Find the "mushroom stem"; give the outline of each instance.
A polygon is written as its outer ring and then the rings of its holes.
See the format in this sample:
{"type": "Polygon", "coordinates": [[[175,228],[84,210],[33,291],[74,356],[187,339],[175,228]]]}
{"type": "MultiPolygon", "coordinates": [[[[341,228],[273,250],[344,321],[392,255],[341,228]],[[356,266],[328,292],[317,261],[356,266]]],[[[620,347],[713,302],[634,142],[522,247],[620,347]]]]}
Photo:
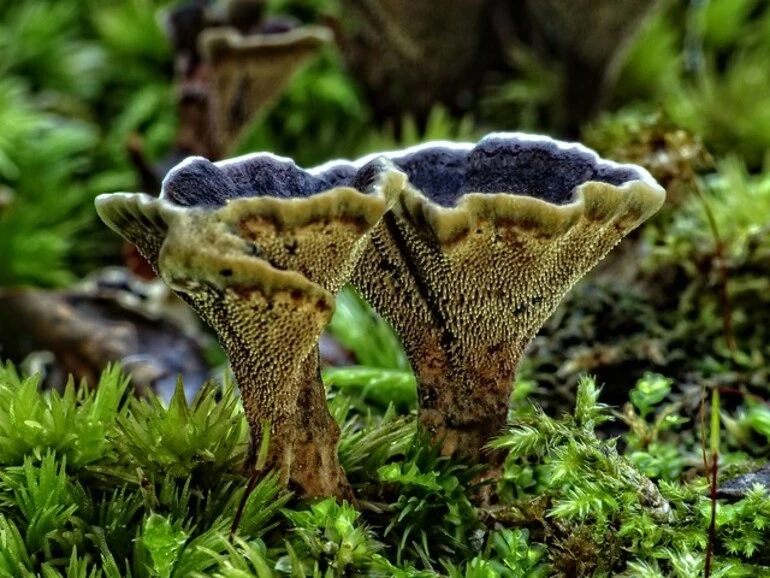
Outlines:
{"type": "MultiPolygon", "coordinates": [[[[433,442],[442,443],[441,452],[474,462],[490,462],[483,447],[501,432],[506,423],[515,370],[523,351],[531,336],[523,333],[520,338],[483,340],[477,341],[452,330],[439,303],[440,299],[426,286],[419,281],[421,277],[406,239],[407,231],[392,214],[387,214],[373,233],[372,239],[353,276],[353,283],[381,314],[389,321],[400,336],[418,384],[419,418],[422,429],[431,433],[433,442]]],[[[480,329],[476,328],[473,335],[479,335],[480,329]]]]}
{"type": "MultiPolygon", "coordinates": [[[[266,415],[266,407],[250,396],[244,396],[243,401],[252,433],[245,468],[247,472],[254,468],[257,461],[264,420],[271,419],[270,443],[264,469],[274,469],[282,473],[282,481],[305,497],[321,497],[334,496],[340,499],[353,500],[353,493],[338,459],[337,447],[340,435],[340,428],[329,412],[326,402],[325,389],[320,377],[318,349],[316,347],[305,359],[294,375],[281,380],[284,387],[298,393],[294,411],[279,415],[266,415]]],[[[255,377],[248,368],[242,368],[237,377],[241,388],[248,389],[255,377]]]]}
{"type": "MultiPolygon", "coordinates": [[[[372,304],[391,324],[400,337],[418,383],[419,419],[422,429],[430,433],[434,442],[442,444],[441,453],[470,461],[490,463],[490,457],[483,447],[501,432],[506,423],[515,370],[531,333],[509,331],[507,335],[485,331],[483,323],[459,332],[438,293],[425,281],[427,277],[419,267],[421,250],[414,245],[419,238],[404,221],[389,212],[372,234],[372,240],[353,275],[353,283],[372,304]]],[[[469,318],[481,319],[478,312],[469,318]]],[[[451,274],[444,274],[447,280],[452,279],[451,274]]]]}
{"type": "Polygon", "coordinates": [[[332,496],[350,501],[354,500],[352,489],[339,462],[338,453],[338,445],[341,429],[328,410],[326,399],[326,391],[321,379],[319,364],[319,353],[317,348],[306,360],[302,388],[299,393],[297,405],[298,411],[295,420],[294,458],[291,482],[300,486],[302,495],[317,497],[332,496]]]}
{"type": "Polygon", "coordinates": [[[337,455],[338,427],[329,414],[318,366],[318,340],[334,311],[334,295],[295,272],[278,270],[262,260],[224,249],[226,245],[223,241],[216,247],[190,242],[190,235],[203,234],[218,221],[204,216],[186,218],[174,226],[162,249],[159,268],[165,281],[190,304],[215,331],[229,358],[241,392],[245,413],[251,432],[251,443],[246,463],[247,470],[255,466],[265,422],[270,424],[270,443],[265,463],[265,469],[279,469],[283,482],[296,488],[301,495],[349,498],[351,493],[340,466],[337,455]]]}
{"type": "MultiPolygon", "coordinates": [[[[440,372],[418,352],[409,356],[415,373],[418,377],[419,419],[422,429],[431,433],[434,441],[441,442],[441,453],[477,462],[481,456],[486,454],[484,447],[490,440],[501,433],[507,422],[509,402],[513,386],[515,364],[520,354],[514,354],[509,347],[501,348],[484,360],[478,355],[440,352],[448,359],[440,372]]],[[[483,459],[489,464],[491,459],[483,459]]],[[[494,460],[491,454],[486,457],[494,460]]]]}

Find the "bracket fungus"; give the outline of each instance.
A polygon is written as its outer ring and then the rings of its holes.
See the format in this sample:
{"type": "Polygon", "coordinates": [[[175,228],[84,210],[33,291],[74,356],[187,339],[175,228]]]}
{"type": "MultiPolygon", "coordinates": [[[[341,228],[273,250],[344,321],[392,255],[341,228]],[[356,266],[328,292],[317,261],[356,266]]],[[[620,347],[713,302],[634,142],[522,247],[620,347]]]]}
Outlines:
{"type": "Polygon", "coordinates": [[[376,160],[360,170],[348,163],[337,163],[318,170],[302,171],[293,161],[268,154],[257,154],[215,164],[193,156],[168,173],[159,199],[142,194],[119,193],[97,197],[97,210],[105,223],[136,245],[164,280],[215,330],[229,357],[242,394],[244,407],[251,431],[248,465],[253,467],[265,424],[270,424],[270,442],[265,468],[279,468],[285,481],[303,495],[351,497],[349,486],[336,455],[339,429],[329,413],[318,367],[318,339],[333,314],[335,293],[347,282],[367,243],[369,234],[389,207],[387,200],[405,185],[404,173],[388,169],[386,160],[376,160]]]}
{"type": "Polygon", "coordinates": [[[444,445],[441,451],[479,462],[483,448],[506,424],[514,373],[524,349],[570,287],[600,260],[620,239],[659,209],[666,193],[643,168],[603,160],[586,148],[541,137],[499,133],[484,138],[477,145],[436,142],[385,155],[410,178],[406,187],[396,193],[395,204],[372,233],[371,241],[354,274],[353,283],[400,335],[418,381],[420,424],[444,445]]]}

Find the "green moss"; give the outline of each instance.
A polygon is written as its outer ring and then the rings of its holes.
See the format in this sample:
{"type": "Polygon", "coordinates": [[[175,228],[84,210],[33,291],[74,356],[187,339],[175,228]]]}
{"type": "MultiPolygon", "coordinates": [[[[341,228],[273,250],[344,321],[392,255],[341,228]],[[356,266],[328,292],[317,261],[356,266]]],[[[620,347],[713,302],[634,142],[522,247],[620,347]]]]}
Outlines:
{"type": "MultiPolygon", "coordinates": [[[[357,507],[332,501],[298,502],[281,488],[275,475],[263,476],[247,500],[236,540],[229,541],[229,529],[248,481],[238,472],[245,443],[245,420],[232,388],[205,387],[189,408],[183,404],[180,388],[167,408],[155,399],[126,398],[126,381],[115,368],[105,372],[94,392],[70,385],[63,395],[38,391],[35,378],[22,378],[8,365],[0,372],[1,423],[14,425],[0,431],[0,576],[239,576],[429,576],[513,578],[547,576],[685,576],[702,571],[710,509],[703,478],[687,479],[681,467],[661,467],[668,454],[651,440],[684,428],[679,407],[667,405],[671,381],[649,374],[631,393],[632,408],[622,414],[632,427],[617,440],[596,433],[613,419],[592,379],[581,380],[575,411],[556,420],[519,398],[514,426],[493,445],[508,452],[495,506],[479,506],[478,498],[485,490],[475,482],[479,471],[441,457],[414,428],[414,420],[389,410],[378,416],[360,414],[341,393],[331,401],[332,412],[342,423],[341,459],[359,496],[357,507]]],[[[739,502],[718,504],[715,576],[749,576],[768,569],[765,545],[770,539],[770,497],[759,487],[739,502]]],[[[698,459],[697,443],[682,457],[698,459]]]]}

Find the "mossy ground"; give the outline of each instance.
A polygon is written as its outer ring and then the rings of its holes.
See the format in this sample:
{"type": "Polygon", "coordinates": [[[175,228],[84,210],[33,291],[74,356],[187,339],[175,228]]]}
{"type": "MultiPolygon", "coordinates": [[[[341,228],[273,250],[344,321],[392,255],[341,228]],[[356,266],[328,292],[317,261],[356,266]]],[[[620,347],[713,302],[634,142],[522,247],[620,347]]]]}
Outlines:
{"type": "MultiPolygon", "coordinates": [[[[555,420],[527,401],[528,384],[522,383],[515,397],[512,428],[493,443],[507,454],[502,479],[494,486],[495,503],[477,506],[484,489],[473,484],[479,470],[441,458],[416,430],[414,416],[389,409],[354,410],[361,397],[332,388],[330,405],[343,430],[339,455],[359,498],[358,504],[296,501],[270,473],[263,475],[249,497],[235,535],[229,532],[248,480],[239,472],[247,438],[245,420],[233,387],[205,386],[189,408],[180,389],[167,407],[152,398],[139,399],[131,395],[129,382],[116,367],[106,370],[95,390],[69,384],[63,393],[40,393],[36,377],[23,378],[9,365],[0,370],[0,576],[159,576],[410,576],[493,577],[576,576],[695,576],[702,573],[712,508],[704,478],[692,473],[701,458],[697,430],[682,417],[680,406],[667,404],[671,381],[651,373],[637,383],[621,419],[632,427],[616,439],[601,435],[601,427],[614,417],[609,408],[598,401],[599,391],[591,378],[580,381],[575,410],[555,420]]],[[[739,502],[718,504],[712,576],[759,576],[770,571],[766,546],[770,537],[770,496],[760,487],[739,502]]]]}

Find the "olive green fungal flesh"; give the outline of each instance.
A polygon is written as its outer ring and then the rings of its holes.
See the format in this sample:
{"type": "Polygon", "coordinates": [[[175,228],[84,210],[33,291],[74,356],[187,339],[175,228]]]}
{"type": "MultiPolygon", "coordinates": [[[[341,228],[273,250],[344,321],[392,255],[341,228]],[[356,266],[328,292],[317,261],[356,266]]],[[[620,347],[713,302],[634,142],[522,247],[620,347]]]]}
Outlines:
{"type": "Polygon", "coordinates": [[[601,161],[587,149],[520,135],[493,135],[474,146],[439,143],[387,154],[392,162],[407,173],[410,180],[391,210],[378,225],[354,274],[354,285],[392,325],[401,338],[418,380],[421,425],[443,444],[443,452],[476,461],[487,461],[482,447],[505,427],[514,373],[526,347],[570,287],[630,231],[659,209],[665,194],[642,169],[601,161]],[[422,182],[425,191],[413,183],[422,182]]]}
{"type": "Polygon", "coordinates": [[[335,454],[339,430],[328,413],[318,370],[317,339],[332,315],[334,294],[349,279],[398,332],[419,382],[419,423],[444,445],[442,452],[478,462],[490,460],[483,447],[505,427],[514,373],[528,343],[573,284],[589,271],[612,247],[659,208],[666,194],[642,168],[603,161],[588,149],[539,137],[500,133],[472,144],[436,143],[302,171],[288,159],[262,154],[220,163],[191,158],[168,174],[160,201],[127,195],[98,200],[99,212],[108,223],[140,248],[170,285],[188,300],[217,332],[230,357],[241,388],[255,446],[266,419],[275,437],[268,462],[282,470],[286,481],[306,495],[351,495],[335,454]]]}
{"type": "Polygon", "coordinates": [[[346,164],[313,175],[273,155],[252,155],[243,159],[214,164],[202,159],[188,159],[167,176],[161,198],[123,194],[102,196],[96,201],[100,215],[114,229],[136,244],[167,284],[181,296],[217,334],[228,356],[240,387],[252,438],[248,466],[254,465],[264,423],[270,423],[271,442],[265,467],[279,469],[285,482],[301,495],[352,498],[351,490],[337,457],[338,427],[328,411],[318,367],[318,341],[334,310],[334,294],[348,279],[366,245],[369,234],[389,205],[387,189],[404,187],[403,174],[376,163],[363,171],[346,164]]]}

